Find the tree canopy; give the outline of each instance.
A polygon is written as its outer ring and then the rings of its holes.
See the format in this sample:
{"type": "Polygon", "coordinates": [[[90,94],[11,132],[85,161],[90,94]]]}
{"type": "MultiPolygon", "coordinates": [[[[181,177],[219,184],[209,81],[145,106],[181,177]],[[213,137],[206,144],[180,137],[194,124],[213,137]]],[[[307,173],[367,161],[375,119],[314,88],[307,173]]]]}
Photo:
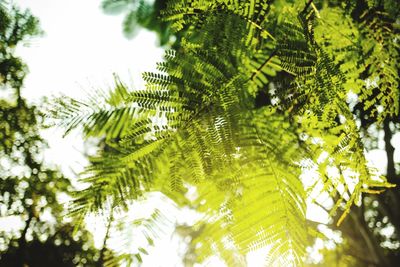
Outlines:
{"type": "MultiPolygon", "coordinates": [[[[94,92],[86,102],[66,98],[60,99],[54,109],[55,117],[68,131],[81,126],[85,135],[105,138],[105,145],[82,176],[90,186],[77,194],[71,211],[80,218],[91,212],[100,212],[107,207],[125,207],[132,201],[143,198],[148,192],[161,192],[180,206],[189,206],[204,216],[191,228],[195,234],[191,241],[196,261],[200,262],[215,254],[230,266],[245,266],[245,254],[266,247],[265,266],[302,266],[305,261],[306,246],[310,244],[310,237],[320,236],[314,225],[306,219],[306,208],[314,202],[327,210],[336,225],[346,225],[350,221],[361,223],[362,238],[371,253],[363,262],[363,257],[341,258],[343,265],[356,266],[362,262],[378,266],[392,266],[397,260],[396,246],[381,251],[379,242],[374,244],[369,238],[384,238],[371,221],[384,221],[394,227],[399,224],[398,209],[398,176],[393,157],[392,128],[399,122],[399,25],[398,21],[399,5],[396,1],[239,1],[235,0],[195,1],[168,1],[161,15],[163,20],[183,36],[175,50],[166,51],[164,62],[157,63],[157,71],[142,74],[147,87],[134,91],[117,79],[115,89],[109,92],[94,92]],[[372,132],[384,128],[388,165],[386,179],[366,158],[367,151],[374,148],[372,132]],[[189,188],[196,188],[196,197],[187,197],[189,188]],[[383,210],[374,208],[375,197],[383,210]]],[[[119,1],[104,1],[106,7],[119,1]]],[[[397,230],[388,239],[397,238],[397,230]]],[[[349,248],[355,244],[345,243],[349,248]]]]}
{"type": "Polygon", "coordinates": [[[74,189],[69,179],[63,176],[56,168],[47,166],[44,161],[44,152],[46,144],[39,132],[43,121],[44,115],[37,106],[30,104],[21,96],[21,90],[27,71],[27,67],[20,57],[15,56],[16,47],[27,42],[41,33],[38,20],[27,10],[22,10],[12,4],[0,2],[0,90],[10,97],[0,97],[0,211],[2,223],[9,223],[7,228],[12,230],[1,229],[0,240],[0,266],[38,266],[95,266],[100,253],[94,248],[91,234],[83,228],[74,235],[73,230],[75,222],[71,220],[65,220],[66,209],[62,201],[62,196],[70,195],[74,189]]]}
{"type": "Polygon", "coordinates": [[[395,140],[399,136],[400,120],[399,55],[400,3],[395,0],[359,0],[355,1],[295,0],[171,0],[167,1],[119,0],[102,0],[102,9],[109,14],[124,14],[123,31],[127,37],[133,37],[139,25],[157,33],[161,45],[169,47],[162,62],[157,63],[154,72],[143,72],[144,88],[132,89],[116,76],[114,89],[93,91],[82,101],[66,96],[53,100],[49,116],[69,133],[78,127],[86,138],[93,137],[98,141],[98,153],[90,158],[90,164],[79,177],[85,189],[77,191],[69,179],[44,162],[45,141],[39,133],[46,116],[40,107],[30,104],[20,93],[28,68],[15,53],[15,48],[41,34],[38,20],[30,12],[0,1],[0,89],[10,97],[0,99],[0,218],[22,222],[16,231],[2,232],[0,239],[0,266],[139,266],[160,232],[166,227],[174,227],[188,244],[183,261],[186,267],[199,263],[207,266],[209,258],[218,257],[226,266],[246,266],[251,253],[262,253],[264,266],[396,266],[400,260],[400,164],[395,155],[400,146],[395,140]],[[172,212],[157,206],[143,218],[133,220],[121,214],[128,209],[140,209],[156,199],[194,212],[193,223],[179,223],[172,212]],[[103,245],[100,251],[94,248],[91,234],[84,228],[83,221],[91,214],[100,214],[108,219],[103,245]],[[386,153],[386,170],[379,170],[369,159],[370,152],[379,149],[386,153]],[[135,247],[134,251],[112,250],[109,241],[120,235],[126,240],[120,246],[135,247]],[[329,221],[321,222],[310,216],[314,209],[326,212],[329,221]],[[67,195],[73,198],[68,212],[62,202],[67,195]],[[132,229],[139,229],[141,238],[132,233],[132,229]],[[317,261],[315,251],[323,257],[317,261]]]}

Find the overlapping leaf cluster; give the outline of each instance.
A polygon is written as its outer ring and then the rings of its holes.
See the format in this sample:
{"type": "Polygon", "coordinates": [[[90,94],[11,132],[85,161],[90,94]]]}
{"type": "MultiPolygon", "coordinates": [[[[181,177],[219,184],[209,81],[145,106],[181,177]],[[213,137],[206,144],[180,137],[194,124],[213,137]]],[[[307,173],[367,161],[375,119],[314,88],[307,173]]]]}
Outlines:
{"type": "MultiPolygon", "coordinates": [[[[144,89],[130,90],[117,79],[115,90],[102,96],[96,94],[86,102],[63,99],[55,110],[57,118],[70,130],[82,124],[86,136],[104,137],[105,147],[82,176],[90,186],[78,194],[73,205],[73,213],[83,217],[87,212],[101,211],[106,202],[122,206],[150,191],[160,191],[181,205],[189,205],[205,216],[194,226],[200,233],[193,241],[199,261],[217,253],[230,266],[244,265],[244,254],[268,246],[267,266],[301,265],[307,242],[306,199],[324,193],[336,200],[331,213],[343,209],[339,224],[363,192],[375,192],[373,188],[390,186],[368,166],[363,145],[356,122],[346,101],[350,91],[365,90],[348,83],[355,75],[343,67],[346,60],[327,43],[336,41],[318,31],[322,22],[318,7],[311,1],[292,4],[285,1],[237,0],[199,1],[176,1],[169,1],[163,15],[175,30],[186,30],[178,51],[166,51],[165,60],[157,65],[157,72],[142,74],[147,84],[144,89]],[[302,169],[306,167],[305,162],[317,167],[319,176],[312,186],[305,187],[299,177],[302,169]],[[186,189],[195,186],[199,195],[195,200],[185,197],[186,189]],[[328,168],[337,170],[339,175],[331,175],[328,168]]],[[[379,88],[386,97],[377,96],[374,102],[381,101],[384,111],[381,116],[398,114],[398,108],[392,108],[391,103],[398,100],[398,88],[393,87],[397,77],[388,74],[379,88]]],[[[360,93],[362,98],[369,93],[360,93]]]]}

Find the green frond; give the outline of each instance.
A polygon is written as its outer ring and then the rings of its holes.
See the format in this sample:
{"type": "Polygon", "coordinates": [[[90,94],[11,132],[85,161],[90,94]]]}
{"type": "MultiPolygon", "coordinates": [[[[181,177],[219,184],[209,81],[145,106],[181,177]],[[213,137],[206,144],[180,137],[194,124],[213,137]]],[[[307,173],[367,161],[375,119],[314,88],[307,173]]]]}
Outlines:
{"type": "Polygon", "coordinates": [[[130,122],[135,120],[136,112],[136,106],[126,101],[129,94],[128,88],[116,78],[115,80],[116,86],[114,90],[107,93],[101,90],[94,91],[93,93],[88,95],[87,101],[81,101],[65,97],[61,97],[56,100],[56,104],[52,108],[53,116],[57,121],[58,124],[66,129],[65,134],[68,134],[72,129],[81,128],[86,136],[104,137],[108,140],[114,139],[124,135],[130,126],[130,122]]]}
{"type": "MultiPolygon", "coordinates": [[[[398,114],[398,92],[397,60],[389,61],[388,55],[399,56],[393,41],[395,28],[374,34],[367,30],[358,30],[354,22],[349,32],[321,32],[321,26],[332,25],[334,18],[348,18],[345,11],[338,8],[326,20],[326,12],[320,13],[312,2],[291,5],[283,1],[274,2],[257,0],[245,1],[228,0],[208,1],[169,1],[164,16],[178,30],[185,29],[181,45],[177,51],[167,51],[163,62],[157,64],[157,72],[147,72],[142,75],[147,84],[144,89],[132,91],[118,81],[113,92],[94,94],[87,102],[68,99],[61,101],[56,115],[68,131],[82,125],[86,136],[106,137],[106,147],[92,160],[82,180],[90,186],[78,193],[72,206],[72,213],[80,216],[89,212],[97,212],[110,203],[123,207],[150,191],[162,192],[181,206],[189,206],[205,216],[193,227],[199,232],[193,242],[199,261],[218,254],[229,266],[245,265],[244,254],[267,247],[266,266],[302,266],[308,231],[305,215],[306,200],[325,194],[335,202],[330,210],[332,216],[339,211],[343,214],[336,223],[340,224],[353,204],[358,205],[362,193],[375,192],[390,185],[369,166],[359,128],[347,100],[349,93],[355,92],[366,109],[382,107],[379,120],[398,114]],[[308,189],[300,178],[304,162],[309,162],[316,170],[317,178],[308,189]],[[347,34],[375,40],[371,47],[358,47],[350,36],[341,44],[334,44],[338,34],[347,34]],[[379,77],[375,90],[360,90],[361,76],[379,77]],[[360,50],[371,56],[360,61],[362,66],[345,64],[349,58],[358,58],[360,50]],[[184,196],[190,186],[196,188],[199,198],[192,200],[184,196]]],[[[371,19],[365,19],[371,27],[378,23],[374,13],[371,19]]],[[[121,260],[127,260],[121,253],[121,260]]]]}

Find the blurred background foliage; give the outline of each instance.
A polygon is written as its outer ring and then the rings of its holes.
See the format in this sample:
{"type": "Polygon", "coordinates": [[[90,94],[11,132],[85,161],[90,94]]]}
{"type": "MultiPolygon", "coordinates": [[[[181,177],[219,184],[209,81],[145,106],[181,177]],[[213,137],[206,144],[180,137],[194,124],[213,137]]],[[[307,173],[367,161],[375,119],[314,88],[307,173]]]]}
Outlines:
{"type": "Polygon", "coordinates": [[[29,44],[30,39],[39,37],[41,33],[38,19],[27,10],[21,10],[16,6],[1,0],[0,5],[0,87],[1,93],[0,108],[0,213],[2,224],[6,224],[11,231],[0,230],[0,266],[16,267],[23,266],[99,266],[100,253],[93,245],[92,235],[86,230],[82,228],[74,233],[73,229],[76,222],[65,218],[67,197],[74,189],[69,179],[63,176],[55,167],[47,166],[44,162],[43,153],[47,146],[40,134],[40,130],[44,117],[37,106],[31,104],[21,96],[21,90],[28,68],[21,58],[14,55],[17,46],[29,44]]]}
{"type": "Polygon", "coordinates": [[[159,45],[171,44],[173,34],[169,27],[169,23],[161,20],[160,11],[164,9],[167,1],[161,0],[104,0],[102,3],[102,8],[106,14],[115,15],[123,15],[123,33],[128,38],[133,38],[140,29],[143,28],[154,32],[157,34],[159,41],[159,45]]]}

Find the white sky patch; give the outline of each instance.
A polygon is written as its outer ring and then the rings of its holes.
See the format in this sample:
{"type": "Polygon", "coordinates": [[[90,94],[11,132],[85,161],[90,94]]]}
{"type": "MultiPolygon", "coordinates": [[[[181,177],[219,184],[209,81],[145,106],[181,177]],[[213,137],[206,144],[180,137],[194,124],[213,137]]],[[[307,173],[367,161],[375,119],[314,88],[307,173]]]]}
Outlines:
{"type": "Polygon", "coordinates": [[[366,155],[367,160],[371,163],[371,165],[378,169],[381,173],[386,173],[387,161],[386,152],[383,150],[374,149],[374,150],[369,151],[366,155]]]}
{"type": "Polygon", "coordinates": [[[31,42],[30,47],[19,49],[18,53],[29,66],[30,72],[25,81],[25,88],[22,94],[29,99],[36,99],[42,96],[49,96],[56,93],[61,92],[70,96],[81,96],[83,89],[88,91],[92,87],[104,88],[111,84],[113,79],[112,73],[117,73],[126,82],[133,81],[135,86],[141,86],[141,72],[153,70],[156,62],[160,60],[163,54],[163,49],[156,47],[157,38],[155,34],[141,29],[134,40],[127,40],[122,33],[122,16],[107,16],[100,9],[100,1],[92,0],[34,0],[20,0],[15,2],[22,7],[29,7],[35,16],[39,17],[41,27],[45,32],[45,36],[36,38],[31,42]]]}
{"type": "Polygon", "coordinates": [[[263,264],[267,258],[268,252],[270,251],[270,247],[267,246],[250,252],[246,255],[247,266],[258,267],[262,267],[266,265],[264,264],[263,264]]]}
{"type": "Polygon", "coordinates": [[[395,149],[394,156],[395,163],[396,162],[400,162],[400,132],[394,134],[392,138],[391,143],[395,149]]]}

